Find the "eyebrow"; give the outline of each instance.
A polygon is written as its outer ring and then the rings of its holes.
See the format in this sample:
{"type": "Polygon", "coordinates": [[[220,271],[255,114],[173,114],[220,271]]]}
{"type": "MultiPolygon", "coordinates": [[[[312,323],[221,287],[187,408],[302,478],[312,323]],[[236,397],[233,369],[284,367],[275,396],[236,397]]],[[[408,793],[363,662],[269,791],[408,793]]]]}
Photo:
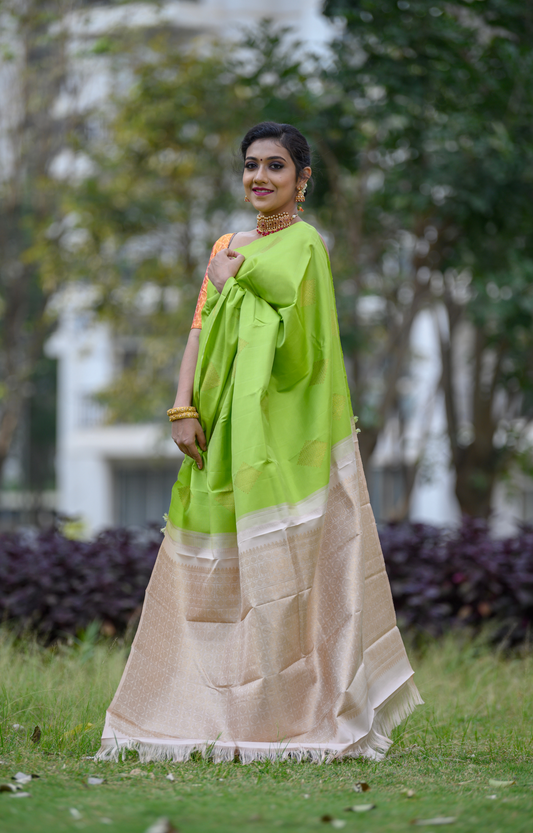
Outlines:
{"type": "MultiPolygon", "coordinates": [[[[288,161],[282,156],[270,156],[272,157],[267,157],[267,161],[272,161],[278,159],[282,161],[288,161]]],[[[258,161],[257,157],[251,156],[247,156],[245,161],[258,161]]]]}

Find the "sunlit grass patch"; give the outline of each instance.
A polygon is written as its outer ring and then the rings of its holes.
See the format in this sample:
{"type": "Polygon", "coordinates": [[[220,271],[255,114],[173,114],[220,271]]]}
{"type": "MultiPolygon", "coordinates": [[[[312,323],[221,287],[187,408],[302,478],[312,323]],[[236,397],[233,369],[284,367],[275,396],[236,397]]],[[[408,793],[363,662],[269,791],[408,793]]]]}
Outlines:
{"type": "Polygon", "coordinates": [[[118,763],[96,763],[90,759],[98,747],[106,709],[117,687],[127,656],[127,645],[100,640],[96,627],[69,644],[44,649],[31,638],[15,639],[6,629],[0,631],[0,677],[2,684],[0,727],[0,782],[9,781],[17,771],[41,775],[24,787],[32,797],[18,800],[0,793],[1,833],[35,833],[44,831],[101,830],[105,824],[118,833],[143,833],[158,817],[167,816],[182,833],[281,830],[302,831],[331,829],[332,820],[345,829],[376,833],[412,830],[413,819],[454,818],[453,833],[470,833],[473,829],[497,833],[531,833],[530,819],[533,815],[533,729],[533,657],[527,652],[509,657],[489,647],[487,639],[452,636],[426,645],[413,659],[419,687],[426,703],[394,731],[394,742],[386,761],[347,760],[326,765],[276,761],[216,764],[199,756],[185,764],[139,764],[136,753],[130,752],[118,763]],[[370,803],[377,807],[361,814],[345,808],[370,803]],[[372,788],[363,795],[353,789],[362,780],[372,788]],[[42,730],[39,743],[30,740],[36,725],[42,730]],[[89,775],[105,779],[102,785],[90,785],[89,775]],[[496,788],[491,781],[517,782],[496,788]]]}
{"type": "Polygon", "coordinates": [[[106,708],[114,693],[125,663],[126,649],[115,644],[99,642],[94,629],[69,645],[62,644],[43,649],[30,635],[24,639],[16,638],[5,629],[0,631],[0,676],[2,691],[0,718],[0,742],[3,753],[24,747],[37,725],[41,730],[40,750],[49,754],[87,755],[92,753],[99,740],[106,708]]]}
{"type": "Polygon", "coordinates": [[[429,746],[432,751],[449,749],[466,750],[475,745],[475,754],[520,756],[531,754],[533,747],[533,656],[529,651],[509,656],[489,646],[483,636],[472,640],[454,635],[430,644],[415,664],[418,670],[417,680],[426,704],[425,708],[417,710],[405,724],[395,731],[396,746],[415,744],[424,749],[429,746]]]}

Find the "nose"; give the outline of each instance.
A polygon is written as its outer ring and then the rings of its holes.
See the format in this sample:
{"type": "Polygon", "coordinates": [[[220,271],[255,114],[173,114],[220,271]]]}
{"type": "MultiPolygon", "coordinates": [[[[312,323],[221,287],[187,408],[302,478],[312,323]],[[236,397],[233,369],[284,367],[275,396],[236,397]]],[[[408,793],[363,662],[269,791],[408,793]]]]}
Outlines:
{"type": "Polygon", "coordinates": [[[254,178],[254,183],[260,184],[266,182],[268,178],[267,174],[267,170],[265,165],[261,164],[256,168],[254,178]]]}

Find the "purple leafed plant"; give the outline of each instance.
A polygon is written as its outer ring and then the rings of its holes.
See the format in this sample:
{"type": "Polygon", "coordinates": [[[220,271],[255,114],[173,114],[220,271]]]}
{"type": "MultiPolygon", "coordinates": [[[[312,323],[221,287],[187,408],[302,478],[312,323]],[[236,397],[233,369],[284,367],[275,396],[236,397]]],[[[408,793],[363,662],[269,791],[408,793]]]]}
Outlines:
{"type": "Polygon", "coordinates": [[[0,619],[25,628],[29,627],[48,640],[76,633],[95,620],[101,622],[105,633],[123,633],[138,615],[162,537],[158,529],[133,530],[119,528],[104,531],[92,541],[76,541],[65,537],[57,530],[42,532],[22,531],[0,535],[0,619]]]}
{"type": "Polygon", "coordinates": [[[503,539],[491,538],[486,520],[466,518],[457,530],[445,530],[421,524],[389,525],[379,532],[399,622],[407,629],[438,636],[451,629],[466,625],[477,630],[486,622],[494,622],[496,639],[506,634],[512,643],[520,642],[527,636],[533,619],[533,527],[524,527],[515,537],[503,539]]]}
{"type": "MultiPolygon", "coordinates": [[[[476,630],[487,622],[493,622],[496,639],[508,634],[511,642],[516,643],[526,638],[533,618],[533,528],[525,527],[514,538],[493,539],[484,520],[466,519],[457,530],[446,530],[422,524],[387,525],[379,531],[399,622],[405,631],[438,636],[452,629],[467,626],[476,630]]],[[[72,541],[58,531],[36,532],[21,531],[0,536],[0,619],[20,628],[31,628],[48,641],[76,633],[95,621],[101,622],[103,633],[121,634],[136,623],[162,536],[158,529],[118,529],[107,530],[90,542],[72,541]]]]}

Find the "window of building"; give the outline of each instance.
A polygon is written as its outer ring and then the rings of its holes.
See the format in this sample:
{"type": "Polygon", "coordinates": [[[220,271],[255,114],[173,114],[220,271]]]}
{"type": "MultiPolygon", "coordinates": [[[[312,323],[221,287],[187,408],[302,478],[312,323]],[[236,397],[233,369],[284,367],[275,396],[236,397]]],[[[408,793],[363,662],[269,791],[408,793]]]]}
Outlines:
{"type": "Polygon", "coordinates": [[[398,518],[398,513],[404,503],[406,490],[406,476],[405,467],[397,466],[371,467],[368,473],[368,486],[371,504],[377,524],[386,523],[398,518]]]}
{"type": "Polygon", "coordinates": [[[175,464],[163,464],[148,461],[141,463],[116,463],[113,468],[114,492],[114,523],[119,526],[141,526],[152,523],[158,523],[164,526],[163,515],[167,513],[169,508],[172,488],[177,478],[179,467],[175,464]]]}

